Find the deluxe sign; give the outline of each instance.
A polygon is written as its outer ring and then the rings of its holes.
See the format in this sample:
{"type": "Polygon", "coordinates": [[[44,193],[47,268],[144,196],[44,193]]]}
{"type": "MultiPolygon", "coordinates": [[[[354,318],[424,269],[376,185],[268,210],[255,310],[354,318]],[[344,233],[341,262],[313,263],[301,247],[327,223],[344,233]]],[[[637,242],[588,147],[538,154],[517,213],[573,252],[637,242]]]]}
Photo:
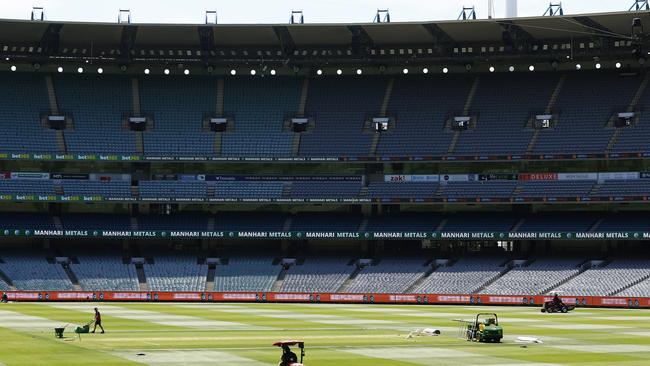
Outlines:
{"type": "MultiPolygon", "coordinates": [[[[551,298],[546,295],[501,295],[479,294],[403,294],[369,293],[357,294],[335,293],[287,293],[265,292],[169,292],[153,291],[145,292],[80,291],[6,291],[7,296],[10,301],[105,301],[176,302],[230,302],[234,301],[247,302],[302,302],[325,303],[368,303],[387,304],[391,303],[412,304],[454,304],[499,305],[539,306],[551,298]]],[[[563,301],[579,306],[594,307],[643,308],[650,308],[650,297],[609,297],[587,296],[562,296],[563,301]]]]}

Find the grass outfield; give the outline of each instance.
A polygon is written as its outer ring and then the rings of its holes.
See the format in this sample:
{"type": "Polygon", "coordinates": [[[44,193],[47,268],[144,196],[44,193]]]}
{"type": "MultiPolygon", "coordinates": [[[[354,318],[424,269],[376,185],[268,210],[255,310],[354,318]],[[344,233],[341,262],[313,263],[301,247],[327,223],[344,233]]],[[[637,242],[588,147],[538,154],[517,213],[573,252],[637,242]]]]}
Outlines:
{"type": "Polygon", "coordinates": [[[277,365],[281,351],[270,344],[279,339],[296,338],[306,341],[307,353],[304,363],[308,366],[465,365],[552,365],[565,364],[588,365],[650,365],[650,310],[580,309],[568,314],[543,314],[533,307],[408,306],[374,305],[266,304],[75,303],[11,303],[0,305],[0,365],[137,365],[233,365],[250,366],[277,365]],[[496,311],[504,328],[504,341],[500,344],[481,344],[467,342],[456,337],[456,318],[471,319],[476,312],[496,311]],[[53,327],[67,324],[82,324],[92,319],[94,306],[100,306],[107,334],[83,334],[80,341],[72,332],[73,325],[66,330],[66,339],[54,339],[53,327]],[[427,327],[441,329],[442,336],[405,339],[410,330],[427,327]],[[533,336],[541,338],[544,343],[522,347],[514,341],[517,336],[533,336]]]}

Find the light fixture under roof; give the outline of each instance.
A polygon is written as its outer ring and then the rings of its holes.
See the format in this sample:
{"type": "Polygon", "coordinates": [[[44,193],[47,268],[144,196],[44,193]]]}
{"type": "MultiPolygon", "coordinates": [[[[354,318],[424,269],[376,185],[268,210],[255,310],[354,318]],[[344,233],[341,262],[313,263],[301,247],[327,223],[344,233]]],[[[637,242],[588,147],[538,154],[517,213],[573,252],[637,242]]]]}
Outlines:
{"type": "Polygon", "coordinates": [[[104,69],[100,67],[97,69],[97,73],[100,74],[102,74],[104,70],[102,70],[104,69]]]}
{"type": "Polygon", "coordinates": [[[580,70],[582,66],[581,67],[581,63],[580,65],[579,63],[575,65],[575,68],[578,70],[580,70]]]}
{"type": "Polygon", "coordinates": [[[602,65],[600,63],[596,63],[595,66],[596,69],[601,69],[602,65]]]}
{"type": "Polygon", "coordinates": [[[622,64],[619,62],[618,61],[615,65],[616,68],[619,69],[621,68],[622,64]]]}
{"type": "Polygon", "coordinates": [[[10,68],[11,71],[16,71],[17,69],[18,68],[14,65],[13,64],[10,68]]]}
{"type": "Polygon", "coordinates": [[[320,69],[319,68],[316,72],[317,75],[322,75],[323,73],[324,72],[320,69]]]}
{"type": "Polygon", "coordinates": [[[449,72],[449,69],[446,67],[445,66],[442,70],[442,72],[446,74],[447,73],[449,72]]]}
{"type": "Polygon", "coordinates": [[[270,72],[270,74],[274,76],[275,74],[276,76],[276,70],[275,69],[271,69],[270,72]]]}
{"type": "Polygon", "coordinates": [[[144,74],[148,75],[149,73],[150,75],[150,69],[146,68],[145,70],[144,68],[144,74]]]}
{"type": "Polygon", "coordinates": [[[231,69],[230,72],[230,74],[234,76],[235,74],[236,76],[236,72],[237,73],[235,69],[231,69]]]}
{"type": "Polygon", "coordinates": [[[425,74],[428,74],[429,71],[428,68],[424,67],[426,68],[423,68],[422,72],[425,74]]]}
{"type": "Polygon", "coordinates": [[[83,74],[84,69],[81,67],[80,66],[77,70],[77,72],[81,74],[82,72],[83,74]]]}
{"type": "Polygon", "coordinates": [[[409,71],[408,68],[405,68],[402,70],[403,74],[408,74],[409,71]]]}
{"type": "Polygon", "coordinates": [[[63,67],[59,66],[57,69],[58,72],[61,73],[64,71],[63,67]]]}
{"type": "Polygon", "coordinates": [[[361,75],[363,73],[362,69],[357,69],[356,71],[357,75],[361,75]]]}
{"type": "Polygon", "coordinates": [[[494,66],[490,66],[489,69],[490,72],[494,72],[495,70],[494,66]]]}
{"type": "Polygon", "coordinates": [[[530,65],[529,67],[529,71],[531,71],[531,72],[535,70],[535,66],[534,65],[530,65]]]}
{"type": "Polygon", "coordinates": [[[342,70],[341,69],[337,69],[336,73],[338,74],[336,75],[342,75],[342,70]]]}
{"type": "Polygon", "coordinates": [[[163,72],[165,75],[169,75],[170,74],[170,70],[168,69],[164,69],[163,72]]]}
{"type": "Polygon", "coordinates": [[[515,67],[511,65],[511,67],[510,65],[508,69],[510,72],[514,72],[515,71],[515,67]]]}
{"type": "Polygon", "coordinates": [[[255,69],[251,69],[250,72],[251,75],[256,75],[256,70],[255,69]]]}
{"type": "Polygon", "coordinates": [[[185,75],[189,75],[190,74],[190,70],[189,69],[185,69],[184,72],[185,75]]]}

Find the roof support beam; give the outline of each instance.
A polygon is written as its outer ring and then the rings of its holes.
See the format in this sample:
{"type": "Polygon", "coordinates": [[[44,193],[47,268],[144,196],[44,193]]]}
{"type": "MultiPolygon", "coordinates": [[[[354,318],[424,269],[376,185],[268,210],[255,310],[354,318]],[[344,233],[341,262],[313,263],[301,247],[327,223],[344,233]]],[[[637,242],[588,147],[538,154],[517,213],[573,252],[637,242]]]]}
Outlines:
{"type": "Polygon", "coordinates": [[[604,26],[598,23],[589,17],[587,16],[578,16],[572,18],[582,25],[586,27],[593,33],[597,36],[603,34],[601,33],[605,33],[614,34],[611,30],[604,26]]]}
{"type": "Polygon", "coordinates": [[[120,62],[128,63],[131,59],[131,51],[135,44],[138,28],[138,26],[130,25],[125,25],[122,29],[121,39],[120,44],[120,51],[121,55],[120,58],[120,62]]]}
{"type": "Polygon", "coordinates": [[[216,51],[214,34],[214,30],[212,26],[199,26],[197,29],[199,37],[202,61],[206,66],[210,64],[210,60],[214,57],[213,54],[216,51]]]}
{"type": "Polygon", "coordinates": [[[502,39],[505,45],[513,48],[517,48],[524,45],[533,43],[538,41],[532,35],[521,27],[517,25],[512,21],[498,21],[498,24],[502,27],[503,31],[502,39]]]}
{"type": "Polygon", "coordinates": [[[365,57],[368,52],[369,48],[374,47],[374,41],[362,26],[358,25],[352,25],[347,27],[351,34],[352,35],[350,44],[353,55],[361,57],[365,57]]]}
{"type": "Polygon", "coordinates": [[[280,42],[280,46],[284,55],[291,59],[296,48],[295,43],[291,35],[286,26],[273,26],[273,29],[276,35],[280,42]]]}
{"type": "Polygon", "coordinates": [[[449,48],[457,42],[452,38],[444,31],[437,25],[432,23],[427,23],[422,25],[431,35],[433,39],[434,48],[440,53],[444,52],[446,48],[449,48]]]}
{"type": "Polygon", "coordinates": [[[50,55],[58,53],[60,44],[60,32],[64,24],[57,23],[53,23],[49,24],[42,36],[39,44],[42,54],[49,56],[50,55]]]}

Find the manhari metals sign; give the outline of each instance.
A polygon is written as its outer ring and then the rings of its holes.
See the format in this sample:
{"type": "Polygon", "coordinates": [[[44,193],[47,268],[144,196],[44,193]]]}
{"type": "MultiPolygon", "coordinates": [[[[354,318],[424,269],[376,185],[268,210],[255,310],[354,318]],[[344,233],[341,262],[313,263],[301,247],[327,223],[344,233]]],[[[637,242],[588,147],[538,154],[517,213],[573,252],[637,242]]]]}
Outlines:
{"type": "Polygon", "coordinates": [[[116,238],[194,238],[217,239],[279,239],[350,240],[438,240],[442,241],[457,240],[463,240],[467,241],[478,240],[510,241],[517,240],[650,240],[650,232],[333,232],[321,231],[317,232],[251,231],[139,231],[95,230],[30,230],[10,228],[0,228],[0,236],[33,237],[93,237],[116,238]]]}

